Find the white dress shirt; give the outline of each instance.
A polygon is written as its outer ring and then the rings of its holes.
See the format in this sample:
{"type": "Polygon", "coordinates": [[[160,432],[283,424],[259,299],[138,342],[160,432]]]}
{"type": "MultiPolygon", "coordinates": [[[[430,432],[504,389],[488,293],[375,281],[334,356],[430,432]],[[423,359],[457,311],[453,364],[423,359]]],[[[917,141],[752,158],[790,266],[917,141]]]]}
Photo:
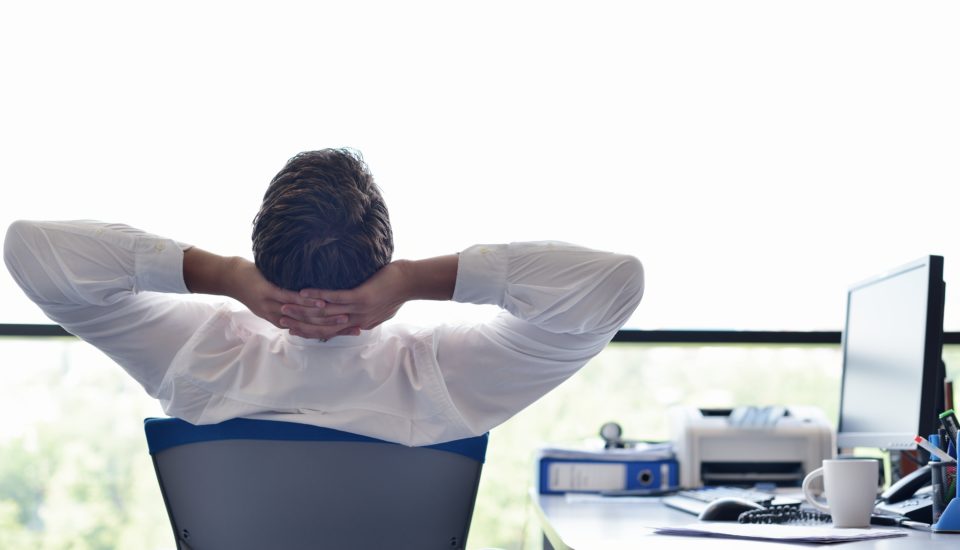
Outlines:
{"type": "Polygon", "coordinates": [[[17,222],[9,227],[3,248],[6,265],[21,288],[54,322],[108,354],[161,403],[166,413],[196,424],[214,423],[236,417],[284,420],[333,428],[409,445],[427,445],[481,434],[500,424],[567,379],[600,352],[637,307],[643,292],[643,269],[637,258],[558,243],[521,243],[473,246],[460,253],[453,301],[497,305],[505,311],[486,323],[418,328],[391,321],[355,337],[343,336],[324,342],[299,338],[232,303],[217,305],[175,295],[189,292],[183,278],[183,252],[190,246],[123,225],[92,222],[17,222]]]}

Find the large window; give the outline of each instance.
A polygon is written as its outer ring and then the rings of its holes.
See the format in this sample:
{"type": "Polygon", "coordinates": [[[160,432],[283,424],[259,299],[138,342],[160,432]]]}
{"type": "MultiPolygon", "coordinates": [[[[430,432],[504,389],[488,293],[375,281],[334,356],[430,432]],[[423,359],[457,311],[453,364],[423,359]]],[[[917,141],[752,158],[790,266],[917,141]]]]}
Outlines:
{"type": "MultiPolygon", "coordinates": [[[[536,239],[558,239],[635,254],[646,264],[649,290],[630,328],[840,329],[846,285],[928,253],[945,255],[949,287],[959,286],[960,241],[953,237],[960,176],[960,102],[960,35],[954,31],[960,7],[948,1],[912,6],[889,1],[811,2],[681,0],[673,2],[495,2],[478,5],[442,2],[213,2],[154,5],[116,1],[7,3],[0,14],[0,46],[5,52],[0,93],[0,175],[6,199],[0,202],[0,227],[17,218],[95,218],[126,222],[224,253],[249,255],[250,223],[267,182],[289,156],[304,149],[350,145],[364,152],[393,212],[398,256],[419,257],[458,250],[472,243],[536,239]]],[[[0,277],[0,323],[44,322],[3,273],[0,277]]],[[[960,294],[948,292],[947,329],[960,330],[960,294]]],[[[449,317],[451,312],[411,308],[404,318],[418,323],[449,317]]]]}

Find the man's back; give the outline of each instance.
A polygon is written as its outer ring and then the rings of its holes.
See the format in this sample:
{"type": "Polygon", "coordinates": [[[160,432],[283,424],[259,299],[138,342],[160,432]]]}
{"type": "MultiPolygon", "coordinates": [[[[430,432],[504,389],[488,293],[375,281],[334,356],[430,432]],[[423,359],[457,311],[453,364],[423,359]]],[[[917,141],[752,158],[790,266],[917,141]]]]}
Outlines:
{"type": "Polygon", "coordinates": [[[181,299],[170,294],[187,292],[185,254],[189,246],[125,226],[85,222],[15,222],[6,233],[5,260],[17,283],[54,321],[107,353],[162,402],[167,413],[195,423],[209,423],[240,416],[283,419],[335,428],[411,445],[429,444],[481,434],[509,418],[572,375],[602,349],[637,307],[643,291],[643,268],[635,258],[558,243],[522,243],[472,246],[456,256],[453,301],[497,305],[505,310],[493,320],[482,324],[415,329],[390,322],[356,336],[338,336],[326,342],[299,338],[247,311],[181,299]]]}
{"type": "Polygon", "coordinates": [[[223,306],[184,345],[157,391],[167,413],[197,424],[215,423],[238,416],[299,422],[340,429],[410,445],[420,445],[472,436],[450,400],[433,347],[435,332],[398,323],[383,324],[356,337],[338,337],[325,342],[295,337],[246,311],[223,306]]]}

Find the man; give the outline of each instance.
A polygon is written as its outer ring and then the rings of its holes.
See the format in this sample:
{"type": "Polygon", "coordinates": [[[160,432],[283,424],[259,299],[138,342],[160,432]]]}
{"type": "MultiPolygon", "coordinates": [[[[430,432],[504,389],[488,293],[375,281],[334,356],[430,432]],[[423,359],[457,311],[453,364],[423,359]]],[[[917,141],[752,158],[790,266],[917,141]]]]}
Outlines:
{"type": "Polygon", "coordinates": [[[391,261],[393,243],[386,207],[363,160],[353,151],[328,149],[300,154],[289,161],[270,184],[254,223],[254,262],[225,257],[123,225],[88,222],[14,222],[7,231],[3,254],[8,269],[24,291],[56,323],[105,352],[161,402],[166,413],[200,425],[242,416],[314,424],[411,445],[427,445],[481,434],[500,424],[567,379],[600,352],[637,307],[643,292],[643,269],[636,258],[559,243],[523,243],[472,246],[457,254],[415,261],[391,261]],[[425,299],[496,305],[505,310],[488,323],[420,328],[386,322],[406,301],[425,299]],[[233,297],[247,308],[196,302],[175,295],[191,292],[233,297]]]}

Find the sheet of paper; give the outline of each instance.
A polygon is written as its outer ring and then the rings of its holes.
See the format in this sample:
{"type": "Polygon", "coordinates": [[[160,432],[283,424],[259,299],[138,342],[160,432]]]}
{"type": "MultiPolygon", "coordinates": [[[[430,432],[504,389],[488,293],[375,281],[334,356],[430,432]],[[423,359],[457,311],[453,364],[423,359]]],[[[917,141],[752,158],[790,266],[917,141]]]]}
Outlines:
{"type": "Polygon", "coordinates": [[[759,540],[805,543],[831,543],[905,536],[907,532],[902,529],[839,529],[828,525],[820,526],[804,526],[765,524],[748,524],[718,522],[714,523],[695,523],[682,526],[654,527],[655,533],[667,535],[737,538],[759,540]]]}

